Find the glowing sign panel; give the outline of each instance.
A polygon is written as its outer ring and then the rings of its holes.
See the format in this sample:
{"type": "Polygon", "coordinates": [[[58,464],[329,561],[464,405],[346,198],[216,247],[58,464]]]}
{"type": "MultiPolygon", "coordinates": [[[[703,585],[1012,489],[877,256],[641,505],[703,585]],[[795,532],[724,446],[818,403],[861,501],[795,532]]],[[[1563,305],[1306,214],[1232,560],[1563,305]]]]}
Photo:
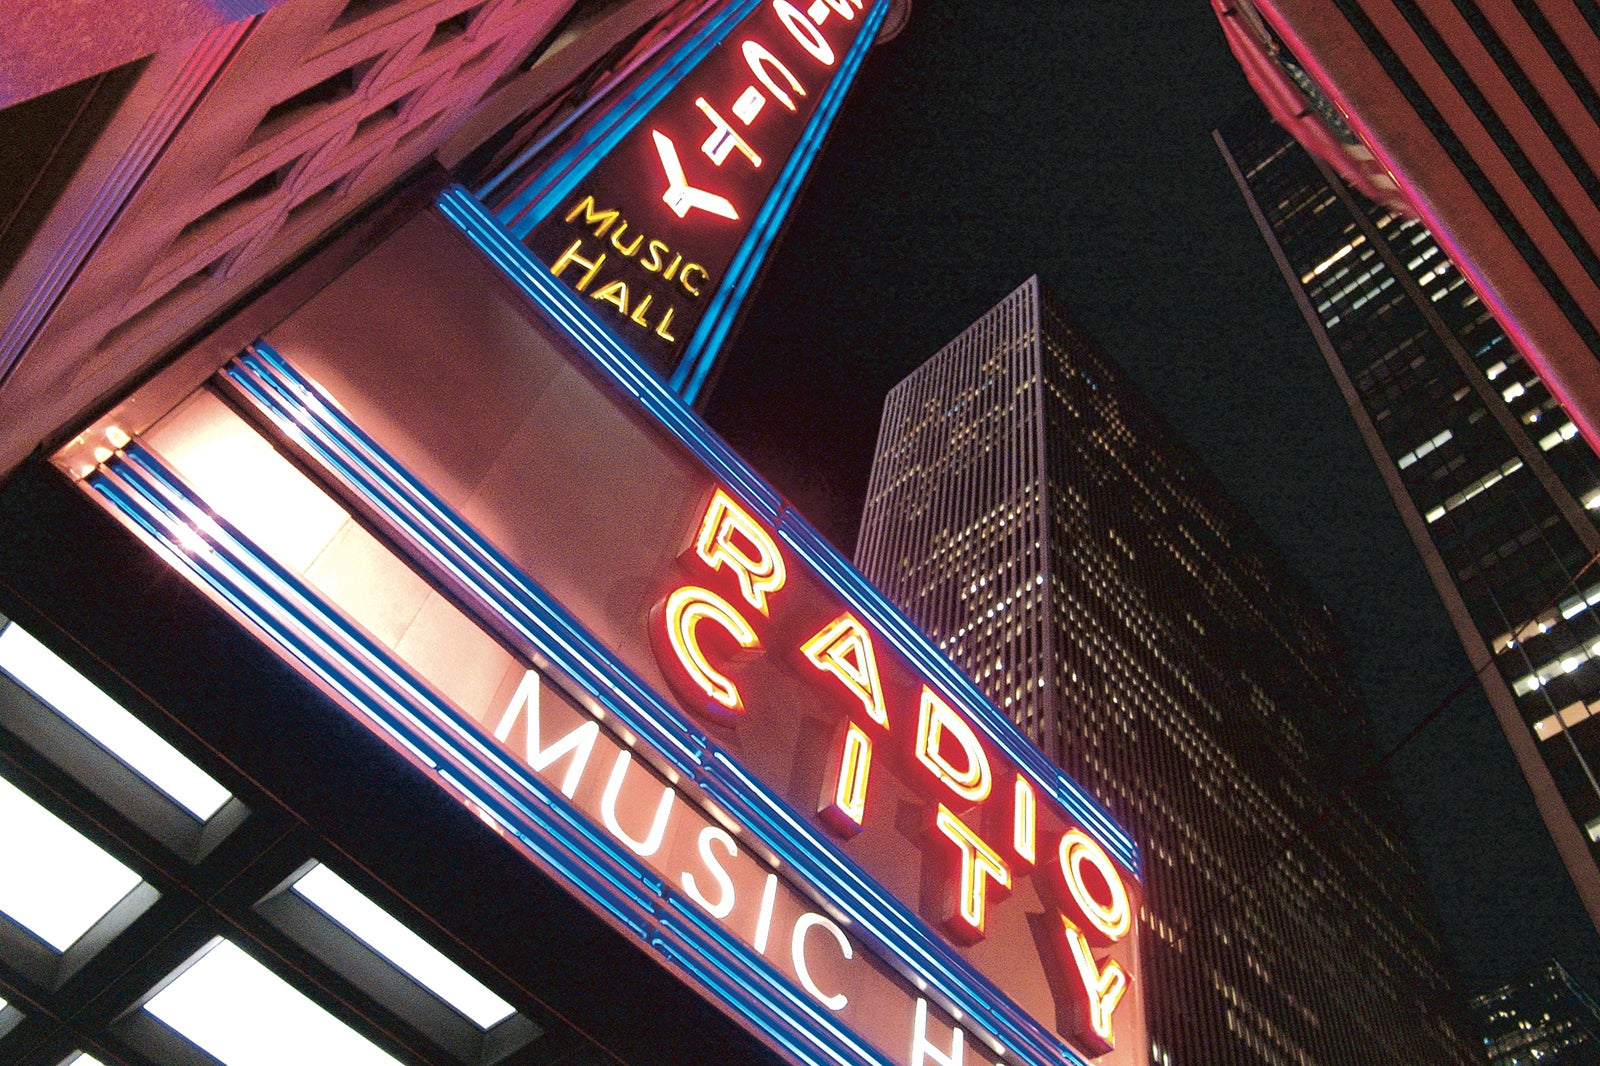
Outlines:
{"type": "MultiPolygon", "coordinates": [[[[678,557],[687,579],[668,593],[651,617],[658,663],[687,704],[720,725],[758,730],[761,715],[789,713],[789,705],[746,702],[736,694],[741,683],[753,692],[772,692],[775,679],[735,681],[732,675],[761,679],[756,654],[775,655],[773,670],[811,684],[812,710],[832,706],[843,741],[830,744],[816,813],[841,840],[853,841],[881,821],[904,817],[909,803],[921,803],[929,831],[922,836],[924,851],[943,860],[925,864],[916,891],[925,911],[956,944],[976,946],[996,928],[1005,928],[1005,941],[1017,947],[1030,918],[1027,905],[1007,908],[1008,898],[1023,878],[1040,881],[1039,901],[1057,908],[1031,937],[1034,952],[1056,956],[1058,967],[1050,971],[1064,1035],[1097,1058],[1116,1050],[1116,1028],[1137,958],[1130,937],[1134,909],[1127,876],[1096,840],[1063,811],[1044,805],[1029,778],[988,749],[975,727],[930,685],[895,660],[887,689],[872,632],[848,610],[836,615],[798,644],[798,655],[782,656],[790,597],[790,568],[775,537],[718,486],[694,526],[693,548],[678,557]],[[893,810],[873,787],[874,746],[890,758],[899,755],[900,797],[893,810]],[[715,604],[717,627],[707,634],[726,649],[719,654],[673,606],[684,601],[715,604]],[[1057,861],[1032,870],[1040,833],[1053,842],[1057,861]],[[698,583],[720,581],[739,593],[735,605],[698,583]],[[994,789],[997,777],[1012,787],[994,789]]],[[[862,865],[876,868],[869,850],[862,865]]]]}
{"type": "MultiPolygon", "coordinates": [[[[545,679],[529,669],[508,698],[482,712],[483,723],[511,754],[574,802],[574,807],[646,864],[675,891],[681,891],[723,929],[779,971],[818,1006],[889,1055],[901,1058],[918,1033],[928,1042],[930,1003],[881,960],[862,950],[850,933],[724,827],[650,768],[545,679]]],[[[995,1066],[998,1059],[935,1006],[931,1012],[936,1030],[964,1046],[960,1066],[995,1066]]]]}
{"type": "Polygon", "coordinates": [[[832,0],[798,5],[787,0],[726,5],[717,45],[652,106],[629,108],[626,97],[589,130],[614,122],[627,130],[613,145],[608,137],[577,146],[532,176],[507,183],[500,203],[502,219],[617,337],[664,375],[678,366],[745,242],[755,234],[763,204],[772,196],[853,46],[868,43],[863,36],[873,6],[861,0],[832,0]]]}

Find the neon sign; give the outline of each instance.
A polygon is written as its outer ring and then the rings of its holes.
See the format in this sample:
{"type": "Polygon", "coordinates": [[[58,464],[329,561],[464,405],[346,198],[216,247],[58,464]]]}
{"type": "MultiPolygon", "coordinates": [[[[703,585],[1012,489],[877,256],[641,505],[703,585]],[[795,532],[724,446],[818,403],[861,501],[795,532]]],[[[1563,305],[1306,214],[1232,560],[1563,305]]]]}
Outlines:
{"type": "Polygon", "coordinates": [[[718,332],[736,312],[738,302],[814,151],[887,5],[856,0],[739,0],[723,6],[663,69],[639,82],[573,144],[534,173],[497,178],[499,217],[617,338],[682,390],[704,375],[716,353],[718,332]]]}
{"type": "Polygon", "coordinates": [[[947,1061],[968,1066],[996,1066],[997,1057],[970,1043],[960,1025],[861,947],[856,938],[724,826],[630,751],[535,670],[528,670],[504,705],[486,714],[483,720],[506,750],[572,801],[576,810],[592,820],[669,885],[689,898],[726,932],[777,969],[818,1006],[907,1066],[947,1061]],[[911,1056],[902,1058],[902,1050],[916,1044],[911,1056]]]}
{"type": "MultiPolygon", "coordinates": [[[[777,540],[720,486],[713,491],[680,562],[689,572],[650,615],[658,663],[690,708],[733,730],[764,713],[792,714],[797,692],[787,688],[788,704],[770,708],[745,702],[739,685],[756,690],[759,658],[810,687],[811,707],[833,705],[838,742],[829,744],[830,760],[822,771],[815,814],[841,841],[853,840],[877,821],[903,816],[909,801],[902,792],[894,812],[873,787],[874,749],[899,754],[902,772],[933,831],[925,835],[929,850],[946,857],[917,887],[919,898],[941,898],[932,915],[956,944],[974,945],[988,937],[1014,888],[1026,877],[1043,882],[1040,898],[1056,905],[1040,950],[1055,952],[1062,963],[1054,982],[1067,1019],[1062,1029],[1096,1057],[1115,1050],[1118,1012],[1129,986],[1135,954],[1113,950],[1130,938],[1134,908],[1126,874],[1065,810],[1042,804],[1028,777],[989,751],[973,725],[928,683],[887,656],[888,676],[903,700],[889,698],[873,632],[848,610],[836,613],[791,649],[782,648],[791,569],[777,540]],[[1054,841],[1057,861],[1034,870],[1040,835],[1054,841]],[[704,586],[718,580],[738,594],[727,600],[704,586]]],[[[762,689],[775,689],[770,673],[762,689]]]]}

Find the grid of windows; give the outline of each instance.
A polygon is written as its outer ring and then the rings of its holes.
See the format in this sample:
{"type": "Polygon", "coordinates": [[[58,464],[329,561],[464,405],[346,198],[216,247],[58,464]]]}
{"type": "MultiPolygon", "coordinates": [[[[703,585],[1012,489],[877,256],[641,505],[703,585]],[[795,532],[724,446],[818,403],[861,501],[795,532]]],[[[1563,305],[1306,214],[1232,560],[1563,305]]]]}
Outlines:
{"type": "MultiPolygon", "coordinates": [[[[1146,852],[1145,991],[1153,1054],[1163,1064],[1465,1063],[1472,1060],[1447,1007],[1454,995],[1413,855],[1378,785],[1325,810],[1343,777],[1328,753],[1361,753],[1365,713],[1337,665],[1342,659],[1329,616],[1302,593],[1255,528],[1114,366],[1042,291],[1035,277],[893,389],[886,404],[857,558],[858,565],[1060,764],[1134,830],[1146,852]]],[[[1357,243],[1322,271],[1370,270],[1357,243]]]]}
{"type": "Polygon", "coordinates": [[[1483,681],[1581,895],[1600,921],[1600,845],[1576,829],[1600,817],[1600,727],[1588,708],[1600,698],[1600,618],[1586,591],[1595,576],[1583,570],[1600,552],[1594,509],[1600,505],[1600,459],[1579,438],[1574,425],[1424,226],[1360,198],[1252,107],[1219,133],[1217,138],[1388,484],[1470,657],[1476,663],[1493,656],[1497,669],[1483,681]]]}
{"type": "Polygon", "coordinates": [[[130,691],[114,696],[35,634],[0,616],[0,998],[0,1061],[36,1066],[97,1062],[112,1066],[203,1063],[242,1066],[290,1062],[507,1064],[539,1061],[587,1043],[536,1005],[520,1009],[489,987],[400,917],[404,905],[382,901],[314,856],[327,856],[349,871],[359,866],[329,842],[290,828],[297,819],[247,781],[238,781],[248,806],[223,781],[225,771],[205,768],[174,744],[130,691]],[[215,839],[202,850],[162,832],[168,823],[150,816],[156,802],[199,827],[204,817],[215,839]]]}
{"type": "Polygon", "coordinates": [[[1600,1061],[1600,1009],[1578,988],[1561,964],[1552,961],[1527,976],[1473,998],[1472,1007],[1481,1027],[1484,1046],[1491,1066],[1589,1066],[1600,1061]]]}

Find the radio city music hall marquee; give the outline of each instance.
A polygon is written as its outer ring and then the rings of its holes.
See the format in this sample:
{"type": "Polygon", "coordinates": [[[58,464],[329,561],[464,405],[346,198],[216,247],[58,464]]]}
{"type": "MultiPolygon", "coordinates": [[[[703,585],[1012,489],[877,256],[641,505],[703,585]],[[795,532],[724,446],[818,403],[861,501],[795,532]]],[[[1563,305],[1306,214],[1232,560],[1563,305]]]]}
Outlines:
{"type": "MultiPolygon", "coordinates": [[[[580,312],[579,297],[532,259],[465,190],[453,189],[379,245],[149,430],[117,423],[57,463],[431,778],[499,828],[509,844],[796,1062],[976,1066],[1002,1063],[1131,1065],[1147,1055],[1138,967],[1140,888],[1134,844],[650,373],[580,312]],[[283,451],[349,501],[395,558],[376,572],[409,570],[462,606],[436,636],[378,649],[349,623],[390,587],[355,579],[302,588],[213,488],[183,465],[181,439],[224,440],[204,419],[246,421],[283,451]],[[480,663],[497,663],[481,685],[466,676],[480,663]]],[[[263,487],[282,482],[241,468],[224,480],[263,487]]],[[[303,513],[292,500],[257,501],[267,516],[303,513]]]]}

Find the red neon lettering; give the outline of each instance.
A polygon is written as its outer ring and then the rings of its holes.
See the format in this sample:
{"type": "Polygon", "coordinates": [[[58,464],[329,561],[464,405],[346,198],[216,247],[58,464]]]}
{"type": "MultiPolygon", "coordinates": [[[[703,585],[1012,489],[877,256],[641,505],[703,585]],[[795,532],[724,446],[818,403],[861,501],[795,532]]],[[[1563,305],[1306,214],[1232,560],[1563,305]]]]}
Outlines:
{"type": "Polygon", "coordinates": [[[1112,861],[1099,844],[1080,829],[1071,829],[1063,835],[1058,850],[1061,876],[1072,902],[1091,930],[1108,943],[1122,939],[1131,930],[1132,908],[1126,889],[1112,861]],[[1094,891],[1085,876],[1086,868],[1092,868],[1105,888],[1101,892],[1094,891]]]}
{"type": "Polygon", "coordinates": [[[814,23],[788,0],[774,0],[772,7],[791,35],[806,51],[825,66],[832,66],[835,61],[835,55],[832,48],[814,23]]]}
{"type": "Polygon", "coordinates": [[[872,739],[853,721],[846,728],[838,760],[824,787],[819,813],[827,824],[842,836],[852,836],[861,829],[864,817],[872,754],[872,739]]]}
{"type": "Polygon", "coordinates": [[[699,209],[711,214],[735,221],[740,217],[731,202],[722,196],[688,185],[686,175],[674,142],[671,138],[653,129],[652,136],[668,187],[661,200],[682,220],[692,209],[699,209]]]}
{"type": "Polygon", "coordinates": [[[1009,869],[999,855],[980,838],[955,814],[940,803],[936,816],[936,825],[943,835],[956,844],[961,854],[960,882],[955,913],[947,923],[952,934],[969,943],[984,936],[988,882],[993,881],[1000,890],[1009,889],[1012,883],[1009,869]]]}
{"type": "Polygon", "coordinates": [[[1031,866],[1036,860],[1037,814],[1037,803],[1034,789],[1026,777],[1019,773],[1015,780],[1013,794],[1013,849],[1018,858],[1031,866]]]}
{"type": "Polygon", "coordinates": [[[797,104],[777,83],[771,72],[776,71],[796,94],[803,97],[807,95],[801,83],[791,70],[762,45],[754,41],[747,40],[742,43],[742,52],[751,71],[772,96],[791,112],[797,110],[797,104]]]}
{"type": "Polygon", "coordinates": [[[735,573],[745,600],[764,615],[768,613],[768,597],[781,589],[785,582],[785,569],[782,555],[770,535],[722,489],[718,487],[704,515],[695,544],[696,552],[702,561],[714,571],[728,565],[735,573]]]}
{"type": "Polygon", "coordinates": [[[918,760],[959,797],[974,802],[980,802],[990,795],[992,784],[991,770],[982,745],[972,727],[928,687],[924,685],[921,696],[916,753],[918,760]],[[963,752],[965,766],[957,768],[944,754],[944,741],[947,736],[954,738],[963,752]]]}
{"type": "Polygon", "coordinates": [[[878,725],[889,728],[882,687],[870,634],[854,616],[846,612],[831,622],[802,645],[802,653],[817,668],[836,677],[861,702],[869,718],[878,725]]]}
{"type": "Polygon", "coordinates": [[[1096,963],[1087,940],[1077,926],[1063,916],[1064,934],[1074,970],[1080,978],[1085,995],[1086,1017],[1080,1016],[1072,1027],[1078,1039],[1094,1048],[1091,1057],[1111,1051],[1115,1045],[1113,1015],[1129,984],[1127,974],[1115,960],[1107,960],[1103,969],[1096,963]]]}
{"type": "Polygon", "coordinates": [[[704,97],[698,97],[694,103],[713,124],[713,130],[702,146],[702,151],[715,165],[720,167],[734,148],[738,148],[754,168],[762,166],[762,157],[748,144],[704,97]]]}
{"type": "Polygon", "coordinates": [[[711,665],[700,643],[698,631],[701,622],[712,622],[724,631],[742,650],[759,647],[758,636],[739,612],[714,592],[694,586],[686,586],[673,591],[664,605],[659,631],[691,683],[713,702],[706,708],[718,714],[743,714],[744,706],[738,689],[731,679],[711,665]]]}

